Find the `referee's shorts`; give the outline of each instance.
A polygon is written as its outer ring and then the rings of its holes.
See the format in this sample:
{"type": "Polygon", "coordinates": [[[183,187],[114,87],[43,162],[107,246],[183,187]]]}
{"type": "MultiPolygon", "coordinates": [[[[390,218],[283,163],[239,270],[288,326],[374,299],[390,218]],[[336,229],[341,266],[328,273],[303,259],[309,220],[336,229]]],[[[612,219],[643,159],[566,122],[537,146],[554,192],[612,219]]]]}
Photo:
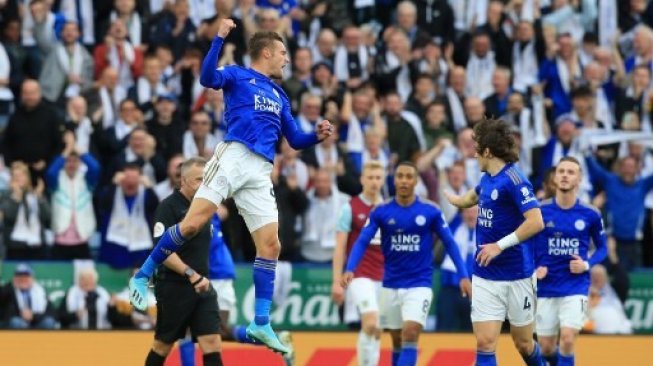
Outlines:
{"type": "Polygon", "coordinates": [[[194,339],[200,336],[218,334],[220,323],[216,290],[211,286],[209,291],[197,294],[190,283],[186,281],[160,280],[155,282],[155,295],[157,302],[157,320],[155,330],[155,339],[165,343],[171,344],[186,336],[187,330],[190,329],[191,335],[194,339]]]}

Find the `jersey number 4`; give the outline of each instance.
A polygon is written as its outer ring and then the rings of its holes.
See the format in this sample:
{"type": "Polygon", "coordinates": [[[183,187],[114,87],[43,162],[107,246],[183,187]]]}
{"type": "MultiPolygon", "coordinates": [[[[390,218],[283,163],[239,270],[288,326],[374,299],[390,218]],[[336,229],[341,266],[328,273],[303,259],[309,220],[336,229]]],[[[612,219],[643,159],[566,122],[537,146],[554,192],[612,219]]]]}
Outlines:
{"type": "Polygon", "coordinates": [[[531,304],[527,295],[524,300],[523,310],[527,310],[531,308],[531,304]]]}

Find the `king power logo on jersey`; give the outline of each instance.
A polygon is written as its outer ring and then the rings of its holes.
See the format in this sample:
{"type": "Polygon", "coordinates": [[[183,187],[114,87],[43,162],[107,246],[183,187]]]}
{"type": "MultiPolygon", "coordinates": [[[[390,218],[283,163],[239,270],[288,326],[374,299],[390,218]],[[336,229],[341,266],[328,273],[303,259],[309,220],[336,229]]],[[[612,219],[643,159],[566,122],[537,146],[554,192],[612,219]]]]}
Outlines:
{"type": "Polygon", "coordinates": [[[580,243],[578,238],[573,238],[563,237],[560,233],[556,233],[555,237],[548,237],[548,254],[558,256],[579,255],[579,249],[580,243]]]}
{"type": "Polygon", "coordinates": [[[478,212],[478,217],[477,222],[479,226],[487,228],[492,228],[492,225],[493,213],[492,209],[487,208],[479,207],[478,212]]]}
{"type": "Polygon", "coordinates": [[[416,252],[420,251],[420,236],[416,234],[395,234],[391,236],[391,250],[398,252],[416,252]]]}
{"type": "Polygon", "coordinates": [[[279,116],[280,116],[281,104],[276,101],[264,96],[255,93],[254,98],[254,109],[257,111],[261,111],[272,112],[279,116]]]}

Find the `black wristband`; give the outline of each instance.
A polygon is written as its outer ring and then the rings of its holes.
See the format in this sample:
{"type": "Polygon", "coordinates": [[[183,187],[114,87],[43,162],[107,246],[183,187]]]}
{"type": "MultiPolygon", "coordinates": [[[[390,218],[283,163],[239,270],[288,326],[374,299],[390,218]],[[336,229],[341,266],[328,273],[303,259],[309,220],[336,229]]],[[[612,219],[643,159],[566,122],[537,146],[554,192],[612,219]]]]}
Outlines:
{"type": "Polygon", "coordinates": [[[192,286],[196,286],[198,284],[205,278],[204,276],[200,276],[200,278],[194,282],[193,281],[192,286]]]}

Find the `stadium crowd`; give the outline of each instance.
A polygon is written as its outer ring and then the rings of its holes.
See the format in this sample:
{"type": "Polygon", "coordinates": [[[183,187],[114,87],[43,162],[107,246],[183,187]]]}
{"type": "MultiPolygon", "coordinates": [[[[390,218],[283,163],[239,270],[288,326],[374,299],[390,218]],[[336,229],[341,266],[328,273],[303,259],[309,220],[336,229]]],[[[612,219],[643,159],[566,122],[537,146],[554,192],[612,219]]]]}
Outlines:
{"type": "MultiPolygon", "coordinates": [[[[179,166],[183,159],[198,155],[209,158],[224,135],[222,92],[203,88],[199,82],[200,65],[222,18],[233,18],[238,27],[228,35],[218,66],[248,65],[247,39],[258,30],[278,31],[285,39],[292,59],[281,84],[290,98],[297,123],[306,133],[324,118],[336,124],[338,133],[313,149],[298,152],[282,141],[271,173],[279,209],[281,261],[327,263],[332,259],[339,208],[360,191],[359,175],[364,162],[378,159],[390,174],[399,161],[412,160],[420,169],[419,195],[439,203],[456,237],[473,242],[474,211],[461,212],[444,199],[444,190],[460,194],[476,186],[480,178],[470,126],[488,116],[510,121],[520,146],[520,166],[543,198],[551,195],[551,169],[562,156],[576,156],[583,162],[584,179],[581,196],[601,209],[610,234],[608,260],[592,273],[594,294],[601,298],[591,306],[622,310],[628,288],[628,272],[639,267],[653,267],[653,139],[651,117],[653,110],[653,3],[645,0],[405,0],[112,0],[0,0],[0,126],[3,163],[0,167],[0,206],[2,228],[0,261],[93,259],[121,269],[140,265],[153,246],[152,217],[158,202],[179,185],[179,166]]],[[[111,295],[99,285],[95,271],[81,271],[61,310],[52,309],[28,265],[20,265],[0,294],[1,323],[14,328],[68,326],[90,327],[151,326],[153,315],[130,313],[125,294],[111,295]],[[80,310],[89,292],[99,299],[91,320],[80,310]]],[[[226,203],[232,213],[222,227],[235,260],[251,262],[255,255],[249,233],[231,202],[226,203]]],[[[387,180],[383,196],[393,195],[392,179],[387,180]]]]}

